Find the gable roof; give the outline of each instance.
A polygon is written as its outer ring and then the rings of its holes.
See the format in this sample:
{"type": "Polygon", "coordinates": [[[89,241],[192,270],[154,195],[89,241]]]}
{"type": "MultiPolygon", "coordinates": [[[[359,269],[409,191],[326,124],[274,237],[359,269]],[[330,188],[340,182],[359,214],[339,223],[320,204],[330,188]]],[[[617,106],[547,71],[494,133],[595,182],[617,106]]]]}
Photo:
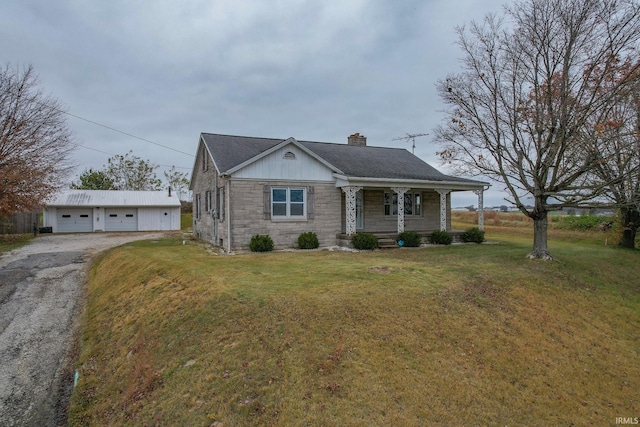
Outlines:
{"type": "Polygon", "coordinates": [[[285,141],[292,140],[314,153],[329,167],[335,172],[351,178],[368,178],[466,183],[473,184],[485,184],[477,181],[445,175],[405,149],[365,146],[359,146],[344,144],[306,141],[297,141],[292,138],[284,139],[249,137],[202,133],[201,138],[212,156],[219,173],[226,173],[234,171],[240,165],[249,164],[251,160],[260,158],[263,153],[267,152],[285,141]]]}

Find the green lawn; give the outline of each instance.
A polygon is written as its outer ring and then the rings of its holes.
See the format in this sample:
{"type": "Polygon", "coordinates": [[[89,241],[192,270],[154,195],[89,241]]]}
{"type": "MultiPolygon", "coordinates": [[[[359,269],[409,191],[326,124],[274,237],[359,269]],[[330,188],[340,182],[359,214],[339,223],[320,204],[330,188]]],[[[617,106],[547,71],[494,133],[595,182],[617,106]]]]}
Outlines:
{"type": "Polygon", "coordinates": [[[181,213],[181,230],[186,231],[191,231],[193,227],[192,218],[192,213],[183,213],[185,212],[181,213]]]}
{"type": "Polygon", "coordinates": [[[640,415],[640,282],[637,271],[640,252],[605,246],[599,236],[566,233],[551,240],[550,248],[558,262],[529,261],[525,257],[532,247],[526,230],[489,227],[488,238],[501,243],[413,249],[407,248],[358,253],[317,251],[218,256],[177,238],[130,244],[113,250],[96,262],[91,273],[78,367],[80,378],[72,398],[70,425],[207,425],[238,426],[265,425],[287,426],[438,425],[615,425],[615,418],[640,415]]]}

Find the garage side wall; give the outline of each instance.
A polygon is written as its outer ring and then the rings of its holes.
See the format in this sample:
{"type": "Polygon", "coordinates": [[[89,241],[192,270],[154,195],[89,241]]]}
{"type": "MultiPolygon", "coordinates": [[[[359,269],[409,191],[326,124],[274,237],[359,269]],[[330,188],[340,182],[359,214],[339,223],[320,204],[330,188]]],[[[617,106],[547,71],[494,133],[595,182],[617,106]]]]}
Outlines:
{"type": "Polygon", "coordinates": [[[52,227],[52,230],[56,231],[57,227],[57,219],[56,221],[57,209],[54,207],[49,207],[44,210],[44,212],[43,223],[44,227],[52,227]]]}

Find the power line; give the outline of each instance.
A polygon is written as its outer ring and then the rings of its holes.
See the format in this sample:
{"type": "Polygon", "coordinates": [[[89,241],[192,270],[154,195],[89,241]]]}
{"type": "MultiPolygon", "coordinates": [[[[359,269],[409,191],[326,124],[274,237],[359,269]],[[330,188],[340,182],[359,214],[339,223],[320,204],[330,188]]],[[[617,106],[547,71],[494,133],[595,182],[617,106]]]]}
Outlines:
{"type": "Polygon", "coordinates": [[[81,144],[75,143],[74,144],[75,146],[98,152],[112,156],[115,156],[115,154],[114,154],[97,149],[90,147],[85,146],[81,144]]]}
{"type": "MultiPolygon", "coordinates": [[[[167,149],[183,154],[187,155],[191,157],[196,157],[192,154],[167,146],[158,143],[132,134],[103,124],[77,115],[69,112],[57,107],[58,103],[57,99],[52,99],[54,105],[49,104],[43,101],[36,99],[30,100],[39,104],[46,108],[50,108],[73,117],[87,122],[133,138],[167,149]]],[[[12,91],[12,95],[19,95],[14,93],[12,91]]],[[[96,151],[100,151],[101,150],[93,149],[96,151]]],[[[83,146],[81,147],[91,149],[83,146]]],[[[80,144],[75,144],[80,146],[80,144]]]]}
{"type": "MultiPolygon", "coordinates": [[[[73,144],[77,147],[84,148],[90,150],[98,152],[112,156],[116,156],[116,154],[111,153],[101,150],[86,146],[78,143],[73,144]]],[[[183,167],[172,165],[166,165],[160,164],[157,166],[162,167],[174,167],[177,169],[181,169],[190,170],[193,168],[189,167],[183,167]]]]}
{"type": "Polygon", "coordinates": [[[68,112],[63,110],[58,110],[66,114],[76,118],[87,122],[122,134],[151,144],[183,154],[193,157],[195,155],[167,146],[158,143],[117,129],[100,123],[68,112]]]}

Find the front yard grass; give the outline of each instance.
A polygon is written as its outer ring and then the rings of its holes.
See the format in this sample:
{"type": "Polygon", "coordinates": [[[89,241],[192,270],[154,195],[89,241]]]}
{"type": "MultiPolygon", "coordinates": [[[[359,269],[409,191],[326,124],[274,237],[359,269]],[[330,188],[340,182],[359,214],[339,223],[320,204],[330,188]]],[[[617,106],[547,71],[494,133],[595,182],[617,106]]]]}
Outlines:
{"type": "Polygon", "coordinates": [[[551,240],[550,248],[558,263],[525,260],[532,242],[518,233],[490,231],[486,237],[501,244],[398,249],[356,253],[305,251],[227,256],[213,255],[198,245],[183,245],[179,238],[133,243],[113,250],[96,262],[91,273],[78,367],[79,381],[72,398],[70,425],[89,425],[353,426],[374,425],[614,425],[616,417],[640,416],[640,281],[636,272],[640,253],[587,241],[551,240]]]}

